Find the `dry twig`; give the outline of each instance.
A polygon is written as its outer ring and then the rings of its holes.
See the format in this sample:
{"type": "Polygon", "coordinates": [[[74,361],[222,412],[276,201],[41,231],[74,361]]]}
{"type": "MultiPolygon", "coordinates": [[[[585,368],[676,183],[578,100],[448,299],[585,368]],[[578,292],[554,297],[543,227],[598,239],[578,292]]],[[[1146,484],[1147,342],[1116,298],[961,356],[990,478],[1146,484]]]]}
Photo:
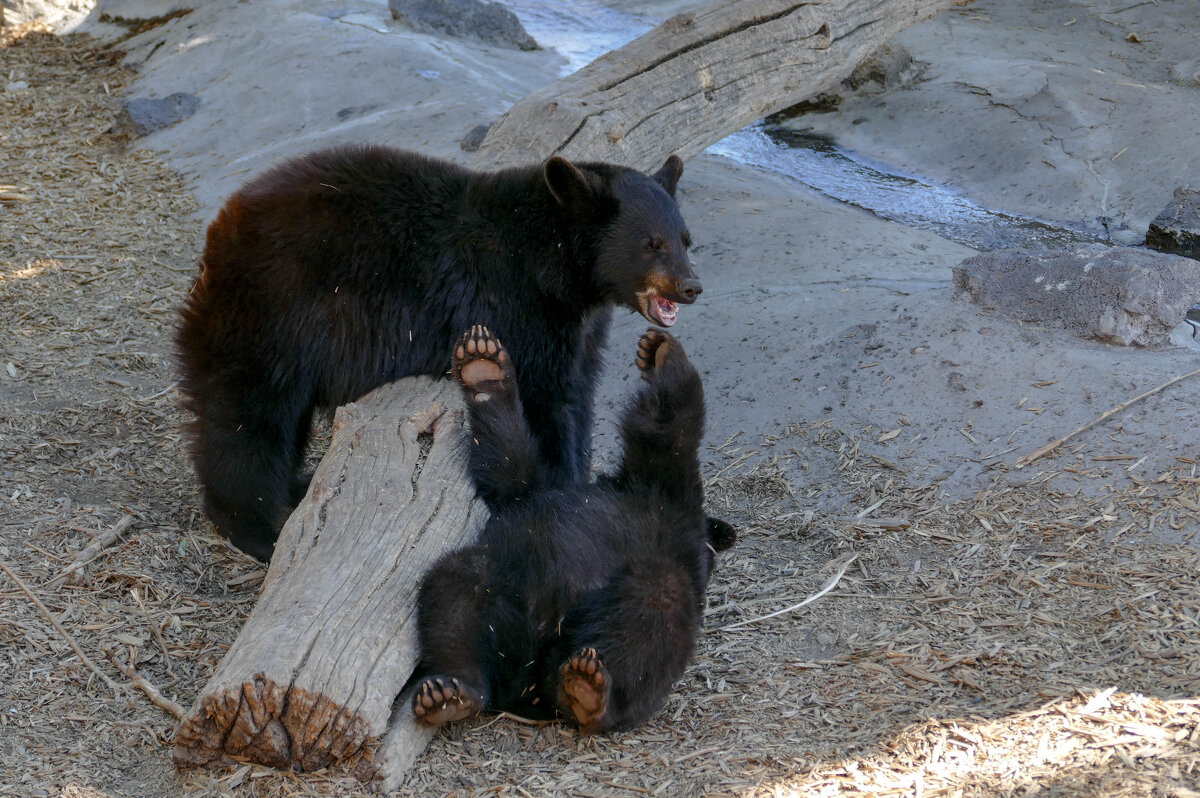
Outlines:
{"type": "Polygon", "coordinates": [[[108,531],[97,535],[88,546],[76,554],[72,561],[62,573],[48,584],[52,587],[56,587],[66,582],[74,582],[82,568],[98,557],[100,552],[118,539],[121,534],[133,525],[135,519],[132,515],[126,514],[108,531]]]}
{"type": "Polygon", "coordinates": [[[1051,452],[1073,437],[1102,422],[1139,401],[1159,392],[1172,385],[1190,377],[1200,375],[1200,369],[1177,376],[1158,386],[1118,405],[1060,438],[1021,458],[1015,462],[1015,468],[1020,469],[1051,452]]]}
{"type": "Polygon", "coordinates": [[[144,693],[151,703],[173,717],[177,720],[182,720],[186,713],[182,706],[166,697],[151,683],[139,674],[132,665],[123,665],[112,652],[106,650],[105,653],[114,666],[118,668],[129,680],[131,685],[144,693]]]}
{"type": "Polygon", "coordinates": [[[854,553],[842,562],[837,572],[814,594],[797,603],[771,613],[706,631],[713,632],[721,632],[745,626],[795,611],[820,598],[833,589],[843,576],[848,568],[857,558],[858,554],[854,553]]]}
{"type": "Polygon", "coordinates": [[[160,627],[152,619],[136,589],[133,589],[131,593],[146,619],[158,643],[164,658],[164,668],[168,675],[173,679],[177,679],[172,670],[171,659],[164,641],[162,637],[160,627]]]}
{"type": "Polygon", "coordinates": [[[85,654],[72,637],[58,622],[50,612],[31,590],[11,569],[4,561],[0,559],[0,569],[19,587],[75,652],[80,659],[94,674],[98,676],[116,693],[120,692],[121,686],[97,668],[95,664],[85,654]]]}

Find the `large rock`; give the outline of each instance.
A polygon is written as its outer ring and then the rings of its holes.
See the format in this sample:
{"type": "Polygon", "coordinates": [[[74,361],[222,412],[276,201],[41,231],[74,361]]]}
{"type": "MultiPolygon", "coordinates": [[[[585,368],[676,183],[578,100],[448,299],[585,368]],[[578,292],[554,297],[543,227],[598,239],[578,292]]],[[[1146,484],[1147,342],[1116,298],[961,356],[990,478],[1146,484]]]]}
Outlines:
{"type": "Polygon", "coordinates": [[[1172,330],[1182,323],[1189,308],[1200,299],[1200,264],[1185,258],[1133,248],[1112,248],[1099,245],[1083,245],[1071,250],[1046,252],[1010,250],[969,257],[953,270],[957,294],[1017,319],[1056,325],[1081,338],[1092,338],[1121,345],[1154,346],[1169,344],[1172,330]]]}
{"type": "Polygon", "coordinates": [[[1160,251],[1200,260],[1200,191],[1186,185],[1175,190],[1173,198],[1163,211],[1151,222],[1146,237],[1146,245],[1160,251]]]}
{"type": "Polygon", "coordinates": [[[524,50],[540,49],[537,43],[526,31],[514,13],[501,5],[483,0],[388,0],[393,18],[419,32],[473,39],[496,46],[524,50]]]}

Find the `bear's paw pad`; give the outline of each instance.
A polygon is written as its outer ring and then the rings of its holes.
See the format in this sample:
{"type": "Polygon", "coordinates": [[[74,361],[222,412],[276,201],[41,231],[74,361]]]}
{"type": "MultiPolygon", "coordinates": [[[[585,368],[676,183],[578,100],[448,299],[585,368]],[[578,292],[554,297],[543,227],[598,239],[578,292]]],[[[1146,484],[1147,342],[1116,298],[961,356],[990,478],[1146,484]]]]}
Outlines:
{"type": "Polygon", "coordinates": [[[453,361],[453,374],[476,401],[486,401],[494,394],[504,389],[504,380],[510,375],[510,358],[499,341],[485,326],[476,325],[466,332],[454,350],[453,361]]]}
{"type": "Polygon", "coordinates": [[[429,725],[438,725],[463,719],[479,713],[480,707],[470,691],[456,678],[432,676],[426,678],[421,682],[413,696],[412,707],[414,715],[419,722],[429,725]]]}
{"type": "Polygon", "coordinates": [[[608,679],[601,661],[594,647],[582,650],[568,660],[560,669],[562,698],[564,705],[568,707],[582,730],[588,732],[596,730],[607,708],[608,692],[608,679]]]}

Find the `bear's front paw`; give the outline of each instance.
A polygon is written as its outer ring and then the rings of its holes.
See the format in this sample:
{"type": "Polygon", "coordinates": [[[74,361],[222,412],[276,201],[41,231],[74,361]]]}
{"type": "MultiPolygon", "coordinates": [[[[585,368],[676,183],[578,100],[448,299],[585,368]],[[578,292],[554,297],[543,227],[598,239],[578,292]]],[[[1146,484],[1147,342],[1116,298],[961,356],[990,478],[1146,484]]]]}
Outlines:
{"type": "Polygon", "coordinates": [[[677,339],[668,333],[650,327],[639,339],[636,359],[637,365],[644,379],[650,379],[652,373],[662,368],[671,357],[685,356],[682,347],[677,339]]]}
{"type": "Polygon", "coordinates": [[[452,373],[474,401],[485,401],[506,389],[511,373],[511,362],[507,353],[497,338],[484,326],[476,325],[463,335],[453,354],[452,373]]]}

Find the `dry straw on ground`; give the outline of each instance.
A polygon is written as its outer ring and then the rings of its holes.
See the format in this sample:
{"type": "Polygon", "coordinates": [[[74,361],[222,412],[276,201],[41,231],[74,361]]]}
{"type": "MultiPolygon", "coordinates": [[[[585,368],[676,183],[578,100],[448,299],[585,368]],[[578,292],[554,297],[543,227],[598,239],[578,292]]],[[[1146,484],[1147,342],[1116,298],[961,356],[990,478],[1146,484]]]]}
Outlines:
{"type": "MultiPolygon", "coordinates": [[[[742,526],[742,541],[718,564],[697,659],[656,720],[632,731],[586,739],[561,726],[487,717],[438,735],[402,795],[561,795],[1192,796],[1200,795],[1200,597],[1195,545],[1200,525],[1200,461],[1182,456],[1166,473],[1113,483],[1108,476],[1128,462],[1091,452],[1084,436],[1018,475],[996,465],[992,485],[968,502],[946,504],[938,487],[858,449],[881,431],[826,423],[791,426],[783,437],[728,443],[712,454],[725,463],[709,480],[712,509],[742,526]],[[816,511],[819,490],[791,478],[811,466],[826,468],[851,504],[836,515],[816,511]],[[1150,533],[1166,528],[1185,541],[1174,547],[1151,542],[1150,533]],[[822,599],[789,610],[825,586],[843,565],[846,570],[822,599]]],[[[281,774],[249,763],[228,772],[176,774],[168,763],[174,721],[129,682],[144,677],[167,701],[187,705],[206,681],[254,601],[263,570],[219,542],[202,519],[182,446],[169,344],[175,311],[191,276],[201,232],[186,186],[150,152],[128,150],[107,132],[129,79],[114,50],[29,28],[4,30],[0,42],[0,75],[31,87],[0,95],[0,559],[30,589],[0,575],[0,796],[231,795],[245,796],[364,795],[343,773],[281,774]]]]}

